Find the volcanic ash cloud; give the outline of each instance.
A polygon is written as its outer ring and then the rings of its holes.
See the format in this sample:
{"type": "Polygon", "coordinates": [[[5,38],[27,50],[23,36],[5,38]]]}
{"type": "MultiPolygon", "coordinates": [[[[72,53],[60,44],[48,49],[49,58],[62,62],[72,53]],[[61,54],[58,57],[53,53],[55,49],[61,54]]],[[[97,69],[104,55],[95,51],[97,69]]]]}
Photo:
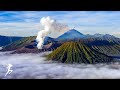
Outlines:
{"type": "Polygon", "coordinates": [[[44,29],[39,31],[36,39],[38,43],[37,45],[38,49],[42,49],[43,44],[44,40],[45,37],[51,35],[51,37],[57,37],[70,29],[69,28],[67,25],[60,23],[59,23],[55,20],[48,16],[49,17],[45,17],[41,18],[40,23],[44,28],[44,29]]]}

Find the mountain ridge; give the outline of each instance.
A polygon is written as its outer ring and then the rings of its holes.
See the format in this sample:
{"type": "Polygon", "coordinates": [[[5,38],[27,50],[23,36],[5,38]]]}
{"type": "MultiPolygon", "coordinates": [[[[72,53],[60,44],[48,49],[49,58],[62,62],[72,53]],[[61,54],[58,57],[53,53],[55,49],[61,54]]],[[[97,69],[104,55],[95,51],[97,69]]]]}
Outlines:
{"type": "Polygon", "coordinates": [[[7,45],[18,40],[22,39],[24,37],[14,36],[6,36],[0,35],[0,47],[7,45]]]}
{"type": "MultiPolygon", "coordinates": [[[[72,40],[70,39],[71,40],[67,40],[65,39],[64,41],[60,40],[60,41],[58,40],[57,42],[56,38],[52,38],[47,36],[46,37],[44,41],[44,45],[43,49],[45,49],[47,51],[56,49],[60,46],[66,42],[71,41],[83,42],[83,43],[87,44],[87,45],[95,50],[99,51],[100,52],[108,55],[111,56],[113,55],[114,56],[120,55],[120,38],[117,38],[113,36],[111,37],[111,35],[107,34],[107,38],[106,35],[104,38],[100,37],[91,38],[93,37],[86,38],[82,38],[76,39],[72,38],[72,40]],[[110,36],[111,38],[109,38],[110,36]]],[[[18,51],[15,49],[19,49],[22,48],[21,51],[22,52],[24,53],[25,50],[22,49],[25,49],[27,50],[30,49],[32,54],[32,48],[34,51],[35,47],[37,51],[37,43],[35,40],[33,44],[33,40],[37,39],[36,38],[36,36],[31,37],[33,36],[30,37],[27,37],[22,39],[15,42],[13,42],[13,44],[8,45],[4,47],[3,46],[3,51],[15,50],[18,51]],[[26,47],[24,48],[21,47],[26,47]]],[[[75,32],[76,34],[76,31],[75,32]]]]}
{"type": "Polygon", "coordinates": [[[65,43],[59,47],[47,56],[48,61],[49,60],[53,60],[64,63],[83,63],[90,64],[103,63],[112,61],[112,58],[102,53],[98,52],[93,49],[90,48],[86,45],[80,42],[67,42],[65,43]]]}

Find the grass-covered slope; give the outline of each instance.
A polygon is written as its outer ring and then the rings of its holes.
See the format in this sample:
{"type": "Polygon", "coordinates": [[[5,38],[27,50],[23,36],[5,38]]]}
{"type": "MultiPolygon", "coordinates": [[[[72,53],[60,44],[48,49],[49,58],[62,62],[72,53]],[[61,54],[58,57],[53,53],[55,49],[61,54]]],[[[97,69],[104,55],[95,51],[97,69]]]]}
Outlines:
{"type": "Polygon", "coordinates": [[[106,54],[110,56],[120,56],[120,45],[108,45],[98,46],[94,46],[93,44],[92,48],[102,53],[106,54]]]}
{"type": "Polygon", "coordinates": [[[100,53],[90,48],[84,44],[79,42],[67,42],[65,43],[59,47],[47,56],[48,59],[51,60],[49,59],[55,60],[59,62],[66,63],[87,63],[91,64],[100,63],[104,62],[103,63],[112,61],[112,58],[107,56],[107,55],[100,53]]]}
{"type": "Polygon", "coordinates": [[[91,38],[83,40],[81,38],[80,42],[83,42],[95,50],[96,50],[102,53],[106,54],[110,56],[119,56],[120,54],[120,39],[117,39],[117,38],[113,40],[104,40],[100,38],[91,38]]]}
{"type": "Polygon", "coordinates": [[[1,51],[9,51],[18,49],[26,46],[31,43],[31,41],[35,40],[36,38],[36,36],[32,36],[23,38],[22,39],[12,43],[13,44],[6,45],[8,46],[3,47],[3,50],[1,51]]]}

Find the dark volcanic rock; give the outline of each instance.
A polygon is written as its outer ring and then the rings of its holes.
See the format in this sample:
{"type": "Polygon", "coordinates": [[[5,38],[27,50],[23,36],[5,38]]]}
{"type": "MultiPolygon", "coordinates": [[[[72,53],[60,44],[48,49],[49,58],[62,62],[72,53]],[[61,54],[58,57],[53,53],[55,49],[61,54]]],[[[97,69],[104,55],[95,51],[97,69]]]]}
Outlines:
{"type": "Polygon", "coordinates": [[[31,42],[30,44],[26,46],[15,50],[12,54],[17,53],[38,53],[48,51],[52,51],[61,45],[60,43],[50,43],[46,45],[43,46],[43,49],[38,49],[34,44],[34,42],[31,42]]]}

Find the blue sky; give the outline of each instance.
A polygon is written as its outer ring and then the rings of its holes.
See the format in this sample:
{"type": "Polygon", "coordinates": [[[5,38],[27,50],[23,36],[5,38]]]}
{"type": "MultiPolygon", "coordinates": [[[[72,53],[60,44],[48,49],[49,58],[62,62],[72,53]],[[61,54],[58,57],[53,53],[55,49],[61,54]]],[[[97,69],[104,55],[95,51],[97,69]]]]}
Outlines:
{"type": "Polygon", "coordinates": [[[41,27],[40,28],[40,23],[39,23],[41,18],[44,17],[49,16],[55,19],[59,22],[67,24],[70,28],[72,28],[74,27],[82,33],[85,34],[96,34],[94,33],[109,34],[114,35],[118,37],[120,37],[120,11],[0,11],[0,35],[24,36],[28,36],[37,35],[37,34],[41,27]]]}

